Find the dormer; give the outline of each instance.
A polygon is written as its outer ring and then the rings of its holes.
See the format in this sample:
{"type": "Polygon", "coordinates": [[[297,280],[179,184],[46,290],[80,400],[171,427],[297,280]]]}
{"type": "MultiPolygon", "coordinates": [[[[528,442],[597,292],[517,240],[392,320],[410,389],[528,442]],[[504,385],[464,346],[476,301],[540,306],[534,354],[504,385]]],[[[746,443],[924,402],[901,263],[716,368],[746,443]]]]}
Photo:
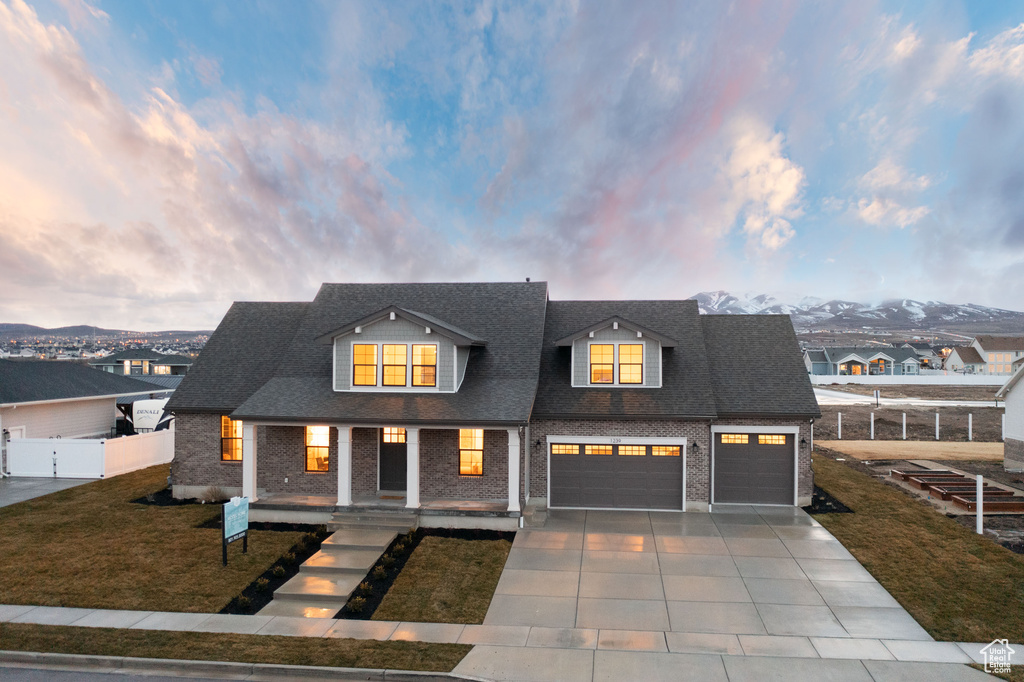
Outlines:
{"type": "Polygon", "coordinates": [[[660,388],[662,384],[662,349],[676,347],[676,341],[620,317],[612,317],[556,341],[556,346],[571,347],[571,379],[573,387],[612,388],[660,388]]]}
{"type": "Polygon", "coordinates": [[[333,387],[335,391],[408,392],[456,392],[464,379],[471,347],[487,345],[484,340],[430,315],[392,306],[320,336],[316,341],[333,344],[333,387]]]}

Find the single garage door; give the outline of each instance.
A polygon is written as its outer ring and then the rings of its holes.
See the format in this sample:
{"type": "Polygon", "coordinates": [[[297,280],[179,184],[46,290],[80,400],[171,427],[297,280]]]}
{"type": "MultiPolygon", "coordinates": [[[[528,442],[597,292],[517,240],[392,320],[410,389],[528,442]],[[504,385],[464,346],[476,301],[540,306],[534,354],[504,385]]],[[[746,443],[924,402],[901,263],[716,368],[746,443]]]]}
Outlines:
{"type": "Polygon", "coordinates": [[[715,433],[713,501],[719,503],[771,504],[794,505],[794,434],[737,433],[715,433]]]}
{"type": "Polygon", "coordinates": [[[564,444],[553,443],[550,448],[550,507],[660,509],[678,510],[682,508],[682,446],[653,445],[564,444]]]}

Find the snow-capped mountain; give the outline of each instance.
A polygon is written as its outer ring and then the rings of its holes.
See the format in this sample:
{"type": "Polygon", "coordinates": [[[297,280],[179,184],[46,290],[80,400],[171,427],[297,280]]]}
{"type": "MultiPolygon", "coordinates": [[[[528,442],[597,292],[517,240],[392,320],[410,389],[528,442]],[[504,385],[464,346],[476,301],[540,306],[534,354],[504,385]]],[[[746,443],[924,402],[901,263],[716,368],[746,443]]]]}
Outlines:
{"type": "Polygon", "coordinates": [[[956,329],[970,328],[979,331],[1024,331],[1024,313],[971,304],[949,304],[938,301],[923,302],[910,299],[895,299],[872,305],[838,299],[826,301],[813,297],[804,297],[795,303],[784,302],[769,294],[749,294],[735,295],[725,291],[703,292],[689,298],[698,302],[701,314],[789,314],[798,328],[814,328],[845,329],[866,327],[878,329],[921,330],[956,329]]]}

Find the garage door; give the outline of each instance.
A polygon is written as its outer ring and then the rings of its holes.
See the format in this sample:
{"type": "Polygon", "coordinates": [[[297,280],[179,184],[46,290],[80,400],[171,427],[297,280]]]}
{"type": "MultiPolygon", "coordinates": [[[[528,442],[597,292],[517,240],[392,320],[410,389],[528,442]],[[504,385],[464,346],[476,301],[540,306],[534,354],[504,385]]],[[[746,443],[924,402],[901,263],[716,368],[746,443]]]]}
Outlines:
{"type": "Polygon", "coordinates": [[[713,501],[719,503],[771,504],[792,505],[794,501],[794,434],[736,433],[715,433],[713,501]]]}
{"type": "Polygon", "coordinates": [[[550,479],[550,507],[655,509],[668,509],[677,510],[682,508],[682,447],[677,445],[642,445],[566,444],[552,443],[551,448],[549,473],[550,479]]]}

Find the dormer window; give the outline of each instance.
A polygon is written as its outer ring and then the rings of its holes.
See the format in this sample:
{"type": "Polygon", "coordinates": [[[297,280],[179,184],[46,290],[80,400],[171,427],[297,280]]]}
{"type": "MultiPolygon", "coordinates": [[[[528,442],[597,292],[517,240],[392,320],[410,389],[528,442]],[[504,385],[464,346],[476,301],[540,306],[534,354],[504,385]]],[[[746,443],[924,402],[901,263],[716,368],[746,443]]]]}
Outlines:
{"type": "Polygon", "coordinates": [[[610,384],[614,382],[614,344],[593,344],[590,346],[591,364],[590,381],[595,384],[604,383],[610,384]]]}
{"type": "Polygon", "coordinates": [[[436,386],[437,345],[413,344],[412,349],[413,358],[412,367],[412,386],[432,387],[436,386]]]}
{"type": "Polygon", "coordinates": [[[374,344],[353,344],[353,385],[358,386],[377,386],[377,346],[374,344]]]}
{"type": "Polygon", "coordinates": [[[352,348],[352,386],[357,387],[379,387],[398,388],[407,387],[426,388],[437,387],[437,344],[404,344],[384,343],[379,345],[353,343],[352,348]]]}
{"type": "Polygon", "coordinates": [[[407,364],[407,346],[404,344],[383,344],[383,386],[406,386],[407,364]]]}
{"type": "Polygon", "coordinates": [[[594,343],[589,345],[590,351],[590,384],[595,385],[600,384],[617,385],[643,384],[644,345],[632,343],[594,343]]]}

